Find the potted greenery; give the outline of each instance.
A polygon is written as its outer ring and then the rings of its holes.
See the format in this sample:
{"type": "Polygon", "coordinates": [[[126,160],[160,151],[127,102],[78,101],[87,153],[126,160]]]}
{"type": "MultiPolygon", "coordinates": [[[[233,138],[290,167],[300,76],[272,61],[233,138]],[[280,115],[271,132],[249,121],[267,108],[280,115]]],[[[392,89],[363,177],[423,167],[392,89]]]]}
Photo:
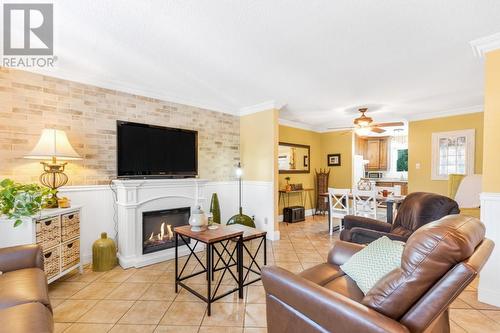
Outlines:
{"type": "Polygon", "coordinates": [[[44,206],[46,202],[53,194],[53,190],[36,184],[23,184],[17,183],[10,179],[5,179],[0,182],[0,214],[4,215],[9,219],[14,220],[14,227],[18,226],[22,223],[22,219],[37,214],[44,206]]]}

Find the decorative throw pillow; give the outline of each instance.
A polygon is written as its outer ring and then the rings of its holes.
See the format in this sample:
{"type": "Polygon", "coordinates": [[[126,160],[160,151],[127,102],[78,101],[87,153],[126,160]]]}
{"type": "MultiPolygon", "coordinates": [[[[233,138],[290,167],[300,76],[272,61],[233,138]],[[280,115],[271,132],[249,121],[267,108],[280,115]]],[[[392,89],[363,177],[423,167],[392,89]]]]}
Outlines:
{"type": "Polygon", "coordinates": [[[401,266],[401,259],[405,243],[392,240],[385,236],[372,242],[363,249],[355,254],[344,264],[340,266],[343,272],[355,281],[365,295],[380,279],[393,270],[401,266]]]}

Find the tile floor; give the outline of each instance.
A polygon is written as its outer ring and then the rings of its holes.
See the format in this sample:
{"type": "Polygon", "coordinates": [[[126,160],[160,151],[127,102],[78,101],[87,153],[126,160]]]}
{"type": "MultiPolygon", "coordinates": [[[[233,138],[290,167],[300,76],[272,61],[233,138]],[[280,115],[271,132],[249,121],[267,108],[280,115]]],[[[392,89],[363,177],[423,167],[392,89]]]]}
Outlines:
{"type": "MultiPolygon", "coordinates": [[[[239,300],[236,293],[229,295],[213,304],[211,317],[206,316],[206,305],[185,290],[181,290],[177,295],[174,291],[174,261],[169,261],[138,269],[124,270],[118,267],[106,273],[96,273],[86,268],[84,274],[75,273],[64,279],[50,285],[49,290],[54,312],[56,332],[74,333],[79,332],[117,332],[208,333],[212,332],[223,333],[266,333],[265,293],[260,282],[245,288],[245,296],[243,300],[239,300]]],[[[281,240],[268,243],[268,263],[278,265],[294,272],[298,272],[326,260],[326,256],[333,242],[337,239],[338,235],[330,237],[327,232],[326,220],[320,216],[300,223],[280,225],[281,240]]],[[[451,312],[452,332],[500,332],[500,309],[478,302],[475,282],[453,303],[451,312]]],[[[194,279],[190,284],[195,290],[206,291],[204,277],[200,276],[194,279]]],[[[220,290],[226,290],[235,286],[228,277],[224,277],[220,290]]],[[[192,271],[199,268],[193,263],[187,267],[192,271]]]]}

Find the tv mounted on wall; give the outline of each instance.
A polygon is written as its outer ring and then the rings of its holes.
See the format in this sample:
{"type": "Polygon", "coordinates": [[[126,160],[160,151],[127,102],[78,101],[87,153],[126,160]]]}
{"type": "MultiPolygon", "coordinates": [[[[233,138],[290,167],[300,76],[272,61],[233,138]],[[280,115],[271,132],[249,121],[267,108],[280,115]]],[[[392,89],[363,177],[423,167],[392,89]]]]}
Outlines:
{"type": "Polygon", "coordinates": [[[196,177],[198,173],[197,152],[197,131],[188,130],[151,125],[122,121],[117,121],[117,172],[119,178],[179,178],[196,177]]]}

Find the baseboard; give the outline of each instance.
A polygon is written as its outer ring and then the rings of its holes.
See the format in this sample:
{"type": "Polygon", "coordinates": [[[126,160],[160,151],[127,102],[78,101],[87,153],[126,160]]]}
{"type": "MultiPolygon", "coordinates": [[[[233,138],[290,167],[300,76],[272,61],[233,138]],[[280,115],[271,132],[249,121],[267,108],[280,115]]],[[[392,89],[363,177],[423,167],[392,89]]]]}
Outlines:
{"type": "MultiPolygon", "coordinates": [[[[309,216],[313,216],[314,212],[314,208],[310,209],[306,209],[305,211],[305,215],[306,217],[309,216]]],[[[279,215],[278,218],[278,222],[283,222],[283,215],[279,215]]]]}
{"type": "Polygon", "coordinates": [[[500,307],[500,292],[496,290],[494,290],[483,288],[479,288],[478,291],[478,300],[481,302],[489,304],[498,307],[500,307]]]}

